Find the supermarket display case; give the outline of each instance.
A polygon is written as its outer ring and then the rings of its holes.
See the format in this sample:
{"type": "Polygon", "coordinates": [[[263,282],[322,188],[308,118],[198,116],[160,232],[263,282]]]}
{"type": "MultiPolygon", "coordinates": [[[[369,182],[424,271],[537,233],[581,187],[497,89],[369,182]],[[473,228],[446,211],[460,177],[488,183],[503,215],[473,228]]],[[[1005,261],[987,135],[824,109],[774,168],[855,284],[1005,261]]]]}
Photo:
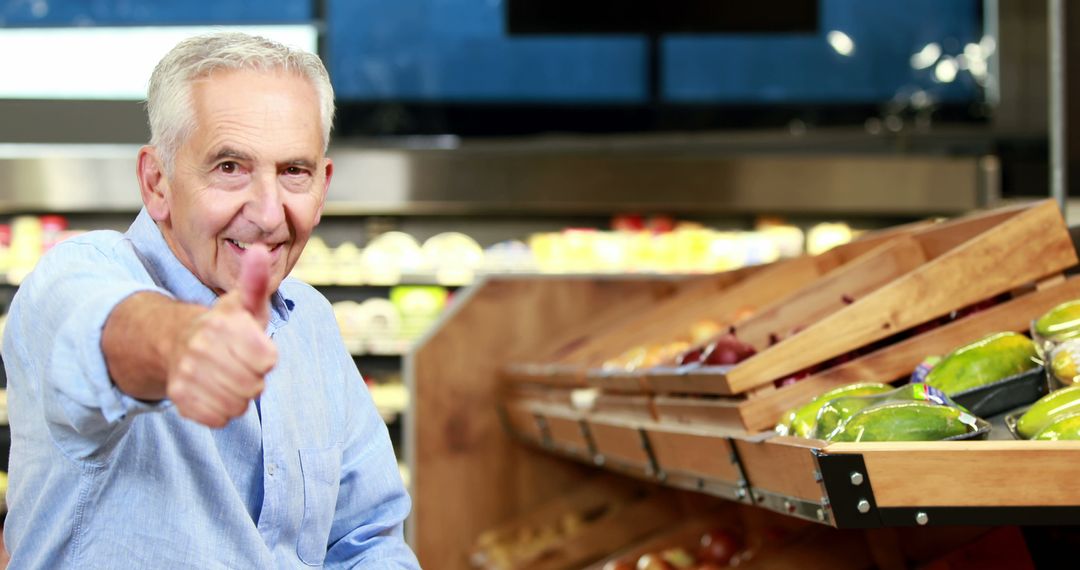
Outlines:
{"type": "MultiPolygon", "coordinates": [[[[695,289],[708,279],[609,278],[489,279],[471,290],[408,359],[410,388],[417,401],[406,427],[412,442],[416,509],[410,530],[421,562],[452,561],[441,567],[468,567],[461,546],[501,521],[544,503],[599,470],[819,526],[850,530],[1080,523],[1080,497],[1070,491],[1070,467],[1080,446],[1071,442],[1013,441],[997,417],[989,441],[885,443],[838,443],[778,435],[770,429],[784,411],[829,388],[872,378],[890,383],[908,375],[922,359],[1001,330],[1025,331],[1034,317],[1063,301],[1080,298],[1080,278],[1067,275],[1077,262],[1075,246],[1055,204],[1045,201],[869,235],[870,247],[763,303],[753,315],[734,325],[739,334],[758,335],[758,354],[730,367],[663,366],[605,375],[601,363],[627,345],[608,341],[655,322],[660,337],[682,327],[663,327],[662,314],[676,314],[681,298],[698,308],[695,289]],[[556,357],[587,354],[591,347],[602,347],[566,375],[556,357]],[[787,328],[805,318],[811,322],[772,343],[766,332],[778,323],[787,328]],[[807,372],[800,380],[781,382],[797,372],[807,372]],[[466,512],[465,522],[449,522],[466,512]],[[452,497],[440,490],[459,489],[452,497]]],[[[808,260],[802,258],[713,281],[711,305],[735,292],[760,290],[745,285],[808,260]]]]}

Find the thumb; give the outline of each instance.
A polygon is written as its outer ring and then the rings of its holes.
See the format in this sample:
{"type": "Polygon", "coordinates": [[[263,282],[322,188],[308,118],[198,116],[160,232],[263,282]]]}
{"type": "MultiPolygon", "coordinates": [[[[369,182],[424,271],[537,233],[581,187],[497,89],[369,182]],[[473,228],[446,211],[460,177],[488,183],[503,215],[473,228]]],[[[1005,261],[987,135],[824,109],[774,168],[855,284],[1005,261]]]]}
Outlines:
{"type": "Polygon", "coordinates": [[[242,256],[238,286],[243,307],[261,323],[265,324],[269,317],[269,306],[270,254],[268,249],[262,244],[250,244],[242,256]]]}

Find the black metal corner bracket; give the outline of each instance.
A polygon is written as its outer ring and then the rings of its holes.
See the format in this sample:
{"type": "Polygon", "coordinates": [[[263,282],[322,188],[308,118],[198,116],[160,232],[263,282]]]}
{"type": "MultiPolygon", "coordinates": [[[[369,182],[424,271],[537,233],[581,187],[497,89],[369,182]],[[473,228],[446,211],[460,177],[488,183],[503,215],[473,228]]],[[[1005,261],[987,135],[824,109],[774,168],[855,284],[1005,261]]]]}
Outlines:
{"type": "Polygon", "coordinates": [[[858,529],[883,527],[882,517],[876,504],[872,487],[863,457],[859,454],[828,454],[815,449],[814,453],[821,476],[821,484],[824,489],[831,513],[831,518],[836,528],[858,529]]]}

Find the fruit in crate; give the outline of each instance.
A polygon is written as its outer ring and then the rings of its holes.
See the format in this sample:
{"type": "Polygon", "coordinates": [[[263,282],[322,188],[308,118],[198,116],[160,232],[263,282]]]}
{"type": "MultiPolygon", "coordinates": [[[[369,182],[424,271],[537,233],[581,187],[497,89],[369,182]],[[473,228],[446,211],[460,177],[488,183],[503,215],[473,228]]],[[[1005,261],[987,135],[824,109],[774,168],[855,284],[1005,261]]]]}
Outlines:
{"type": "Polygon", "coordinates": [[[1052,441],[1061,440],[1080,440],[1080,412],[1074,412],[1057,416],[1047,425],[1035,435],[1032,439],[1037,440],[1048,440],[1052,441]]]}
{"type": "Polygon", "coordinates": [[[1049,354],[1049,366],[1051,374],[1058,380],[1064,384],[1073,384],[1080,381],[1080,346],[1080,339],[1071,339],[1053,347],[1049,354]]]}
{"type": "Polygon", "coordinates": [[[1043,340],[1053,342],[1060,342],[1080,336],[1080,298],[1060,304],[1039,317],[1032,325],[1032,333],[1043,340]]]}
{"type": "Polygon", "coordinates": [[[690,340],[692,344],[698,344],[706,342],[709,339],[719,334],[724,330],[724,326],[713,320],[706,319],[697,322],[692,327],[690,333],[690,340]]]}
{"type": "Polygon", "coordinates": [[[795,435],[801,437],[813,437],[819,412],[826,404],[835,399],[847,396],[862,396],[887,392],[893,390],[890,385],[878,383],[855,383],[832,389],[816,397],[809,402],[786,413],[776,428],[777,432],[782,435],[795,435]]]}
{"type": "Polygon", "coordinates": [[[677,569],[689,569],[696,565],[697,562],[693,554],[684,548],[680,547],[666,549],[660,553],[660,558],[664,561],[668,563],[670,567],[677,569]]]}
{"type": "Polygon", "coordinates": [[[741,540],[731,533],[723,529],[712,529],[703,534],[699,541],[698,558],[699,562],[724,566],[728,566],[735,556],[743,547],[741,540]]]}
{"type": "Polygon", "coordinates": [[[729,333],[719,337],[704,348],[701,362],[706,365],[734,365],[756,354],[756,349],[750,345],[738,340],[734,335],[729,333]]]}
{"type": "Polygon", "coordinates": [[[1043,397],[1032,405],[1018,420],[1016,424],[1016,431],[1023,438],[1030,439],[1034,437],[1058,416],[1064,415],[1080,411],[1080,386],[1071,386],[1050,393],[1043,397]]]}
{"type": "Polygon", "coordinates": [[[1034,343],[1024,335],[1012,332],[1003,332],[994,334],[959,348],[947,355],[929,371],[926,377],[926,384],[940,390],[949,396],[992,383],[1021,373],[1041,365],[1034,343]]]}
{"type": "Polygon", "coordinates": [[[851,417],[831,440],[835,442],[901,441],[936,441],[967,434],[977,430],[976,418],[958,408],[921,401],[893,402],[864,409],[851,417]]]}
{"type": "Polygon", "coordinates": [[[643,346],[636,346],[613,358],[606,361],[602,364],[602,369],[606,371],[630,371],[639,368],[648,356],[648,348],[643,346]]]}
{"type": "Polygon", "coordinates": [[[648,553],[639,558],[635,567],[638,570],[674,570],[674,567],[666,561],[657,553],[648,553]]]}

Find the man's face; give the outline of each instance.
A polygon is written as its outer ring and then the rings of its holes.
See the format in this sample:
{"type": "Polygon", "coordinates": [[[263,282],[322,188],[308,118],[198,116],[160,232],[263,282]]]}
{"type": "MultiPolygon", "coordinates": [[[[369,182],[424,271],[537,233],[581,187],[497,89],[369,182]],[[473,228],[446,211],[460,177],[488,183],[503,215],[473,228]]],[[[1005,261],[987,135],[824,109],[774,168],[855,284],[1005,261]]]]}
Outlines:
{"type": "Polygon", "coordinates": [[[264,243],[271,251],[270,290],[274,291],[294,266],[314,227],[318,224],[332,172],[332,163],[324,157],[318,95],[308,81],[289,72],[221,71],[191,85],[195,127],[176,154],[172,175],[163,180],[163,207],[150,208],[175,256],[207,286],[219,294],[235,287],[247,243],[264,243]]]}

